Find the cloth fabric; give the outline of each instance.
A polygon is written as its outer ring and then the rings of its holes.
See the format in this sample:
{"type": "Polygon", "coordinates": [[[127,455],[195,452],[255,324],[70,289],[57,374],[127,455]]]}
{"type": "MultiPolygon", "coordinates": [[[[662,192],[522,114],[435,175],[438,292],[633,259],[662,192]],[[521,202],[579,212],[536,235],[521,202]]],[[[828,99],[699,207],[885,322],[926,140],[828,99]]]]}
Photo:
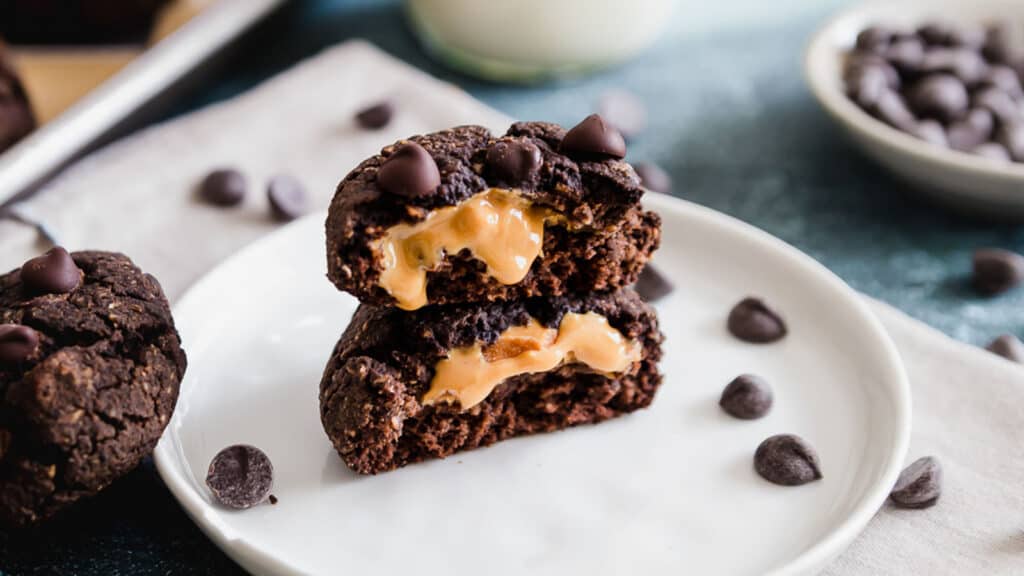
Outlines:
{"type": "MultiPolygon", "coordinates": [[[[143,268],[159,278],[172,302],[194,281],[228,255],[275,228],[265,194],[266,181],[278,171],[297,175],[306,185],[316,208],[326,207],[341,174],[398,137],[474,122],[502,132],[510,121],[453,86],[438,81],[361,42],[349,42],[314,57],[241,97],[148,129],[86,158],[49,184],[43,192],[18,208],[23,214],[43,221],[68,249],[107,249],[127,252],[143,268]],[[249,177],[250,192],[243,206],[225,211],[198,202],[193,192],[200,177],[220,166],[235,166],[249,177]],[[386,98],[397,102],[395,120],[383,130],[372,132],[357,128],[352,117],[357,110],[386,98]]],[[[927,454],[938,456],[945,469],[945,490],[938,505],[926,511],[906,511],[884,506],[853,546],[826,570],[826,574],[1024,574],[1024,474],[1024,370],[984,351],[956,342],[884,304],[870,302],[899,348],[912,381],[914,404],[913,436],[908,461],[927,454]]],[[[42,250],[35,230],[13,221],[0,221],[0,269],[12,269],[42,250]]]]}

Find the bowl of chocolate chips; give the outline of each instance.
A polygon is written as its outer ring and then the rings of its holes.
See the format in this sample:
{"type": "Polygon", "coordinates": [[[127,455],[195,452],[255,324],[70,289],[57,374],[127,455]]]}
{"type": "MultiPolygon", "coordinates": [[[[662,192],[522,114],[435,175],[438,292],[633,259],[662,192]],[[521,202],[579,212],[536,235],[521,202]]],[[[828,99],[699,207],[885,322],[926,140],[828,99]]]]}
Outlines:
{"type": "Polygon", "coordinates": [[[871,2],[851,8],[831,20],[811,41],[805,59],[805,72],[815,98],[865,153],[911,184],[913,189],[958,210],[998,219],[1024,221],[1024,4],[1016,0],[906,0],[899,2],[871,2]]]}

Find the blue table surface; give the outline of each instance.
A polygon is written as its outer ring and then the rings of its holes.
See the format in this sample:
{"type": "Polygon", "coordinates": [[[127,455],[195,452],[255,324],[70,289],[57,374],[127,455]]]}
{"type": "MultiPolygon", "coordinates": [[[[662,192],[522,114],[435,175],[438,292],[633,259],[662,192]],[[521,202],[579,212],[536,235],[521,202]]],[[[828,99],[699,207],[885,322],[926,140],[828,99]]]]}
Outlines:
{"type": "MultiPolygon", "coordinates": [[[[401,4],[391,1],[295,0],[250,34],[243,50],[220,75],[178,103],[171,116],[236,95],[304,57],[347,38],[365,38],[399,58],[466,89],[472,95],[513,117],[572,124],[594,109],[601,94],[612,87],[628,89],[646,101],[651,127],[630,144],[629,160],[656,162],[672,174],[677,195],[732,215],[764,229],[807,252],[860,291],[887,302],[960,340],[981,345],[1002,332],[1020,333],[1024,325],[1024,290],[991,299],[978,297],[969,287],[970,255],[978,247],[997,246],[1024,251],[1024,234],[1019,227],[971,221],[921,202],[909,189],[852,148],[813,100],[801,75],[801,56],[810,35],[842,2],[724,0],[714,5],[686,0],[663,38],[652,49],[628,64],[582,79],[528,87],[497,85],[462,76],[427,58],[406,26],[401,4]]],[[[78,506],[45,527],[22,533],[0,533],[0,574],[234,574],[242,571],[210,543],[181,511],[148,462],[100,496],[78,506]]]]}

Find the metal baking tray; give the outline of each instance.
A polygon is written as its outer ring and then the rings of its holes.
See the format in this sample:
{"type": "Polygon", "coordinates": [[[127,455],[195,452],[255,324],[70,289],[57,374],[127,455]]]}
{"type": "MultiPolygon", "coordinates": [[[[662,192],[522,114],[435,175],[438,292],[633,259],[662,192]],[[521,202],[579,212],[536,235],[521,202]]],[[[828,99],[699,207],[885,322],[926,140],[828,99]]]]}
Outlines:
{"type": "Polygon", "coordinates": [[[29,194],[59,170],[92,146],[115,133],[128,119],[154,104],[247,29],[286,0],[216,0],[169,34],[137,55],[121,69],[51,120],[45,123],[0,156],[0,208],[29,194]]]}

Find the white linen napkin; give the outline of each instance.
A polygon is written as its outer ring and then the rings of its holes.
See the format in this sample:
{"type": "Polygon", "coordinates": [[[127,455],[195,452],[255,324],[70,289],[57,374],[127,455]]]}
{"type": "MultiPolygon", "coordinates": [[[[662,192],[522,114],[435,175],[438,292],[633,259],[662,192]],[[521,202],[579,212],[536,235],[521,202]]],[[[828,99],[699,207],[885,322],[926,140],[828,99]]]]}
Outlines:
{"type": "MultiPolygon", "coordinates": [[[[326,207],[340,175],[397,138],[473,122],[503,133],[510,121],[453,86],[438,81],[361,42],[348,42],[310,59],[244,95],[141,132],[95,153],[62,174],[20,209],[46,223],[69,249],[106,249],[124,251],[160,280],[173,301],[198,277],[239,248],[278,227],[271,221],[264,191],[268,178],[279,171],[300,176],[318,208],[326,207]],[[236,166],[250,177],[250,194],[242,208],[233,210],[230,217],[196,201],[192,192],[199,177],[218,166],[236,166]],[[353,113],[386,97],[396,101],[396,117],[386,129],[372,133],[355,127],[353,113]]],[[[826,570],[826,574],[1024,574],[1024,370],[993,355],[956,342],[879,302],[871,304],[895,341],[909,370],[914,396],[914,426],[909,461],[923,455],[937,455],[945,469],[945,490],[937,507],[922,511],[883,508],[854,545],[826,570]]],[[[21,224],[0,221],[0,270],[12,269],[39,252],[35,231],[21,224]]]]}

